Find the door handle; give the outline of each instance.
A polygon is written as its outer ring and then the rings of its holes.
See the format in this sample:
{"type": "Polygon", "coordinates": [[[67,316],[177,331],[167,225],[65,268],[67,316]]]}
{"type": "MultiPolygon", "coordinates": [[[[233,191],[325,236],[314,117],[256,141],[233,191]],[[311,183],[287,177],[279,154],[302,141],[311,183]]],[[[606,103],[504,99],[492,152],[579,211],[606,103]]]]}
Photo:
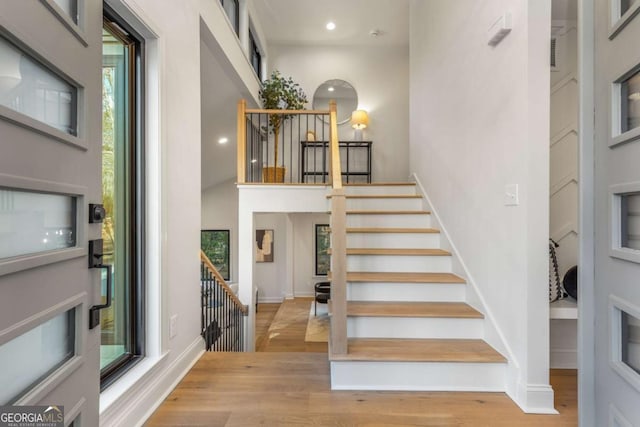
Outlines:
{"type": "Polygon", "coordinates": [[[103,256],[103,239],[97,239],[95,240],[89,241],[89,268],[97,268],[106,270],[107,276],[106,285],[107,289],[106,294],[106,300],[104,304],[94,305],[89,309],[89,328],[92,329],[100,324],[100,310],[110,307],[112,303],[112,284],[113,266],[109,264],[102,264],[103,256]]]}

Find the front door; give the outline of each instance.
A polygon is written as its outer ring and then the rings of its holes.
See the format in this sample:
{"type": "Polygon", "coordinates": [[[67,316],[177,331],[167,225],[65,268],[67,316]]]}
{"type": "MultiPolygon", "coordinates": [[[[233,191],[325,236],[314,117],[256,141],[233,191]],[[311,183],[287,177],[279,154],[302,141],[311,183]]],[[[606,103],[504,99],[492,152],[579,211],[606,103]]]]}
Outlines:
{"type": "Polygon", "coordinates": [[[101,302],[102,279],[107,273],[101,268],[88,269],[88,241],[101,238],[101,223],[89,223],[89,204],[101,203],[101,91],[102,3],[88,0],[2,0],[0,4],[0,405],[4,411],[17,405],[46,405],[49,413],[57,413],[63,405],[65,425],[98,427],[100,376],[100,327],[90,329],[89,308],[101,302]]]}
{"type": "Polygon", "coordinates": [[[636,16],[640,6],[640,0],[596,0],[595,5],[595,233],[595,331],[595,387],[596,413],[595,426],[627,427],[640,425],[640,137],[640,16],[636,16]]]}

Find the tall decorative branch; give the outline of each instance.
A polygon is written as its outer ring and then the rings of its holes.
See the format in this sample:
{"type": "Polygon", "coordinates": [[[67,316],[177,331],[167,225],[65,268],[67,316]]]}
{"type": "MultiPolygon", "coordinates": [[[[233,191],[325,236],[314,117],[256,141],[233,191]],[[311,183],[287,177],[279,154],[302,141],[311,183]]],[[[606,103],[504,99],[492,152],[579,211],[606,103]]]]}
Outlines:
{"type": "MultiPolygon", "coordinates": [[[[307,96],[298,83],[295,83],[291,77],[286,78],[282,76],[278,70],[274,70],[269,78],[263,82],[260,94],[264,109],[297,110],[305,109],[304,105],[308,102],[307,96]]],[[[294,116],[290,114],[269,114],[269,122],[275,139],[274,148],[274,166],[277,167],[278,153],[278,142],[281,126],[289,119],[294,116]]]]}

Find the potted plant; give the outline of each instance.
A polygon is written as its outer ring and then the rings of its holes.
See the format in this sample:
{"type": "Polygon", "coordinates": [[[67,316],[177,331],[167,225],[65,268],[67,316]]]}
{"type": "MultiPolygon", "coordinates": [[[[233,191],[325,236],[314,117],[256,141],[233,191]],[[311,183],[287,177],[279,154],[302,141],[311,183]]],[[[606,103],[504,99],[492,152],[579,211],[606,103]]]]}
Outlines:
{"type": "MultiPolygon", "coordinates": [[[[307,97],[303,90],[298,83],[295,83],[291,77],[286,78],[281,75],[279,71],[274,70],[269,78],[263,82],[260,95],[264,109],[298,110],[305,109],[304,105],[308,102],[307,97]]],[[[269,117],[269,122],[274,138],[274,167],[263,167],[263,182],[284,182],[285,168],[278,166],[278,149],[279,135],[283,124],[294,115],[289,114],[271,114],[269,117]]]]}

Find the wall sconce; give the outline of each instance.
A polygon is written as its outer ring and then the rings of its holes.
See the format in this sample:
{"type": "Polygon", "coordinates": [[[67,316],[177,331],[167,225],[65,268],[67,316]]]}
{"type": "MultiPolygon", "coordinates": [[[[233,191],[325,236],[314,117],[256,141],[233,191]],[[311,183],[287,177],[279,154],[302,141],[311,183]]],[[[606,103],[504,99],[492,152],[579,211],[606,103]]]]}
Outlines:
{"type": "Polygon", "coordinates": [[[369,119],[368,114],[365,110],[356,110],[352,112],[351,121],[351,126],[355,129],[354,136],[354,140],[358,141],[362,141],[362,137],[363,133],[362,130],[367,127],[369,123],[369,119]]]}

